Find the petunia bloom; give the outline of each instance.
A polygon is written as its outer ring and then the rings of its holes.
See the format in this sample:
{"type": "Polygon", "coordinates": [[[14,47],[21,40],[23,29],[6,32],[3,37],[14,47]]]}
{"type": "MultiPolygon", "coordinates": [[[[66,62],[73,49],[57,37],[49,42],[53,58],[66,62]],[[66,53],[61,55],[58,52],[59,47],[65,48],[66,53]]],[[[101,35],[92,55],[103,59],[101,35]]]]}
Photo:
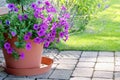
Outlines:
{"type": "Polygon", "coordinates": [[[19,14],[18,17],[18,18],[21,22],[23,19],[22,15],[19,14]]]}
{"type": "Polygon", "coordinates": [[[38,37],[37,36],[34,40],[35,43],[40,43],[44,41],[40,38],[38,37]]]}
{"type": "Polygon", "coordinates": [[[20,59],[24,59],[25,55],[22,51],[20,54],[20,59]]]}
{"type": "Polygon", "coordinates": [[[26,45],[26,49],[29,50],[32,48],[31,43],[27,43],[26,45]]]}
{"type": "Polygon", "coordinates": [[[26,35],[30,36],[31,38],[32,34],[31,31],[30,33],[29,31],[26,35]]]}
{"type": "Polygon", "coordinates": [[[38,36],[40,37],[45,35],[45,31],[43,30],[41,30],[37,32],[38,36]]]}
{"type": "Polygon", "coordinates": [[[64,11],[66,11],[66,7],[64,6],[63,5],[61,9],[64,11]]]}
{"type": "Polygon", "coordinates": [[[29,40],[30,38],[30,36],[28,35],[24,35],[24,40],[29,40]]]}
{"type": "Polygon", "coordinates": [[[6,25],[9,26],[10,25],[10,21],[8,20],[6,20],[6,25]]]}
{"type": "Polygon", "coordinates": [[[40,4],[43,2],[39,1],[36,3],[40,4]]]}
{"type": "Polygon", "coordinates": [[[33,28],[34,30],[38,30],[39,29],[39,25],[38,24],[34,24],[33,28]]]}
{"type": "Polygon", "coordinates": [[[44,46],[47,48],[50,44],[50,42],[45,42],[44,46]]]}
{"type": "Polygon", "coordinates": [[[51,5],[49,1],[47,1],[45,2],[46,6],[50,6],[51,5]]]}
{"type": "Polygon", "coordinates": [[[10,9],[14,9],[15,7],[15,5],[11,3],[9,4],[8,5],[9,10],[10,9]]]}
{"type": "Polygon", "coordinates": [[[14,38],[16,36],[16,32],[12,31],[11,34],[14,38]]]}
{"type": "Polygon", "coordinates": [[[37,6],[35,3],[32,3],[31,6],[34,10],[37,6]]]}
{"type": "Polygon", "coordinates": [[[10,43],[6,42],[4,45],[4,47],[5,49],[9,49],[10,47],[10,43]]]}
{"type": "Polygon", "coordinates": [[[18,12],[18,8],[15,7],[14,10],[16,12],[18,12]]]}
{"type": "Polygon", "coordinates": [[[24,14],[23,17],[24,20],[28,19],[28,15],[26,14],[24,14]]]}
{"type": "Polygon", "coordinates": [[[64,32],[60,32],[59,36],[62,38],[64,37],[64,32]]]}
{"type": "Polygon", "coordinates": [[[10,54],[14,53],[13,52],[13,50],[14,49],[11,48],[7,49],[7,53],[10,54]]]}

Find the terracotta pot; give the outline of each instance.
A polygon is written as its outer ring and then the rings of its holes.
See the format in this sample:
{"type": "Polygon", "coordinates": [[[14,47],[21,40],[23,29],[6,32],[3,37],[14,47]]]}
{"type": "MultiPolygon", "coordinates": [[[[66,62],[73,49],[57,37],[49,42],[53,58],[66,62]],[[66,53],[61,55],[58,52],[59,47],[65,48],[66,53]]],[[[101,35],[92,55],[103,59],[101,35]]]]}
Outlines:
{"type": "Polygon", "coordinates": [[[16,37],[13,38],[8,40],[9,44],[10,42],[13,49],[14,49],[19,53],[24,52],[25,57],[24,58],[24,59],[15,60],[12,56],[12,55],[7,54],[6,50],[4,48],[3,51],[4,54],[6,67],[11,68],[16,68],[14,69],[20,68],[18,69],[23,68],[40,68],[41,61],[43,49],[43,43],[39,44],[35,43],[34,42],[33,40],[29,40],[26,42],[30,42],[32,46],[33,47],[29,50],[23,49],[19,49],[15,47],[14,42],[18,40],[17,39],[16,37]]]}

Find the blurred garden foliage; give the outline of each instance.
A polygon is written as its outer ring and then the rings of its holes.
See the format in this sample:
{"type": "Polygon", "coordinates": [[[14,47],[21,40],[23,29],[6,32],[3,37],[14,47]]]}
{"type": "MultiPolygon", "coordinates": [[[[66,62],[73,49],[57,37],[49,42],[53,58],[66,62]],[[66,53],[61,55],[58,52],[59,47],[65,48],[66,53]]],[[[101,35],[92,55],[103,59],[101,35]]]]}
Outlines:
{"type": "Polygon", "coordinates": [[[6,0],[7,3],[11,3],[23,5],[26,5],[31,4],[29,3],[36,1],[34,0],[6,0]]]}
{"type": "MultiPolygon", "coordinates": [[[[70,22],[70,27],[71,25],[70,30],[70,32],[83,31],[85,30],[85,27],[91,19],[92,16],[94,16],[99,12],[104,10],[109,7],[109,1],[111,0],[50,0],[54,5],[57,9],[58,7],[57,11],[58,9],[58,12],[60,12],[59,7],[63,6],[63,5],[67,7],[68,12],[71,14],[71,18],[69,22],[70,22]]],[[[6,0],[7,2],[12,3],[23,5],[27,5],[32,2],[36,0],[6,0]]],[[[36,1],[41,1],[41,2],[45,0],[38,0],[36,1]]]]}
{"type": "Polygon", "coordinates": [[[61,7],[63,5],[67,7],[68,12],[70,12],[71,16],[70,24],[71,24],[70,32],[80,31],[84,31],[85,30],[85,26],[87,25],[91,18],[91,16],[92,16],[96,15],[99,11],[103,11],[104,10],[108,7],[109,7],[109,0],[51,0],[56,7],[61,7]]]}

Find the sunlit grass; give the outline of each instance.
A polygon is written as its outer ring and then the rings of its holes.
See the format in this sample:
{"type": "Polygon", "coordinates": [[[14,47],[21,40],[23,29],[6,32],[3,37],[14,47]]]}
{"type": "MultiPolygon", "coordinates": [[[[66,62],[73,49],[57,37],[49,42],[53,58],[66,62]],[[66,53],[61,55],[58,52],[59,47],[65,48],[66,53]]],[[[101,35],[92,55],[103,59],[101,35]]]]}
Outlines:
{"type": "Polygon", "coordinates": [[[73,34],[71,34],[69,40],[67,42],[63,42],[63,41],[55,46],[60,50],[95,50],[112,51],[120,51],[120,7],[119,3],[120,5],[120,0],[111,0],[110,7],[104,11],[98,14],[94,17],[86,27],[86,31],[82,33],[77,33],[77,32],[73,34]]]}

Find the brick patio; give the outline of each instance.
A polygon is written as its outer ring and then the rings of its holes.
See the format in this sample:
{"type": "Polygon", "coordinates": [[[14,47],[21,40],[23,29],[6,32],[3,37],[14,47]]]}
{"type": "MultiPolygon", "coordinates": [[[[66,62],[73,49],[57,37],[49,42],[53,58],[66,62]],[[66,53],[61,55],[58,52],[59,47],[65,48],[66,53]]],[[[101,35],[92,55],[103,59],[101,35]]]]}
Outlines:
{"type": "MultiPolygon", "coordinates": [[[[63,51],[59,52],[54,50],[49,50],[51,51],[47,52],[44,51],[43,55],[50,57],[54,59],[54,63],[51,70],[47,73],[42,75],[30,76],[16,76],[5,73],[3,68],[0,68],[0,80],[120,80],[120,52],[105,52],[99,51],[101,52],[95,51],[63,51]]],[[[4,62],[4,57],[3,59],[2,51],[0,51],[0,63],[4,62]]]]}

